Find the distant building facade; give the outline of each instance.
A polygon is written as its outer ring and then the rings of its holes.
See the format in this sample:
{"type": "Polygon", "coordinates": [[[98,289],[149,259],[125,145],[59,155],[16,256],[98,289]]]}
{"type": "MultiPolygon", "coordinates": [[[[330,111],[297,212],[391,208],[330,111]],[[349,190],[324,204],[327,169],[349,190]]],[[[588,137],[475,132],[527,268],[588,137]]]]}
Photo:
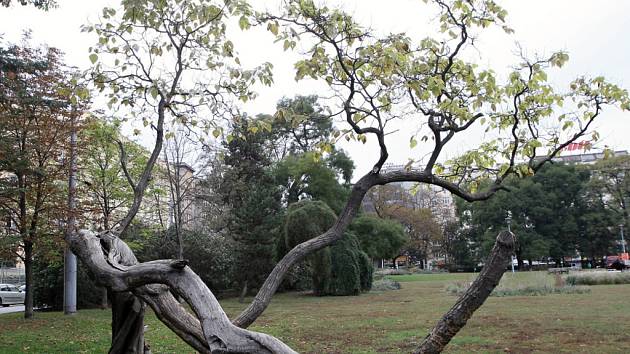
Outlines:
{"type": "MultiPolygon", "coordinates": [[[[433,216],[443,231],[448,223],[453,222],[457,220],[455,205],[453,195],[447,190],[438,186],[426,184],[420,184],[413,182],[396,182],[387,185],[393,188],[388,191],[387,200],[380,200],[379,203],[385,203],[393,205],[399,205],[411,209],[428,209],[432,212],[433,216]]],[[[426,257],[421,260],[421,265],[423,269],[431,269],[433,265],[438,264],[445,259],[442,250],[442,240],[431,240],[426,250],[426,257]]],[[[367,213],[377,214],[375,202],[371,195],[363,199],[362,210],[367,213]]],[[[403,170],[408,167],[401,165],[385,164],[382,169],[384,172],[403,170]]],[[[394,265],[407,264],[414,261],[409,255],[403,254],[397,258],[394,265]]],[[[375,265],[382,266],[383,262],[375,259],[375,265]]]]}
{"type": "MultiPolygon", "coordinates": [[[[598,161],[606,158],[609,154],[613,156],[627,156],[629,153],[625,150],[619,150],[617,151],[613,151],[609,153],[601,152],[584,153],[580,154],[566,155],[561,155],[553,157],[552,160],[554,162],[561,163],[584,164],[592,164],[598,161]]],[[[541,161],[548,157],[544,156],[535,159],[535,161],[541,161]]]]}

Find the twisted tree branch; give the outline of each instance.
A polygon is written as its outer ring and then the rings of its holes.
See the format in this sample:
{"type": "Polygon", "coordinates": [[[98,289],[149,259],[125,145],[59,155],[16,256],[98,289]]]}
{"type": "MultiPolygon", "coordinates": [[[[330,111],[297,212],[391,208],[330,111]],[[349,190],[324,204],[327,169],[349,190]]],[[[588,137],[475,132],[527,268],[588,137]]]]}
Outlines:
{"type": "Polygon", "coordinates": [[[189,344],[202,353],[296,353],[291,348],[272,336],[239,328],[232,324],[212,293],[198,276],[182,260],[162,260],[143,263],[138,263],[127,245],[115,235],[108,233],[98,235],[86,230],[81,230],[69,240],[72,249],[94,274],[98,284],[110,287],[114,291],[119,293],[130,291],[146,300],[153,307],[160,318],[166,319],[165,323],[171,328],[177,328],[176,333],[189,344]],[[198,320],[196,320],[179,305],[173,296],[167,293],[164,287],[156,287],[151,284],[164,284],[181,296],[191,307],[198,320]],[[125,260],[125,264],[120,264],[120,260],[125,260]]]}

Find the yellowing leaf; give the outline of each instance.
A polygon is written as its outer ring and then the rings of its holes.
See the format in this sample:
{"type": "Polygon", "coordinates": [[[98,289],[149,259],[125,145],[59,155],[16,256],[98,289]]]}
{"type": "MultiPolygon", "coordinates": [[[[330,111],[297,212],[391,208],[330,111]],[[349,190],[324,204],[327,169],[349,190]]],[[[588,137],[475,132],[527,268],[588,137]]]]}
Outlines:
{"type": "Polygon", "coordinates": [[[267,27],[268,30],[273,34],[277,36],[278,34],[278,27],[279,27],[277,22],[270,22],[267,27]]]}

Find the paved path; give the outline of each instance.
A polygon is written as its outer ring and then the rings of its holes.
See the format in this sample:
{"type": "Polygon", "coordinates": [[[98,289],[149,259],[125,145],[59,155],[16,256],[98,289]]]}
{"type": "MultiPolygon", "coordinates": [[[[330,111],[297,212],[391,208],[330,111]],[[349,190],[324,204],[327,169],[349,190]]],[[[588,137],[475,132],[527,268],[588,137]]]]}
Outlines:
{"type": "Polygon", "coordinates": [[[25,306],[23,305],[10,305],[12,306],[4,307],[0,307],[0,314],[12,313],[17,312],[22,312],[25,310],[25,306]]]}

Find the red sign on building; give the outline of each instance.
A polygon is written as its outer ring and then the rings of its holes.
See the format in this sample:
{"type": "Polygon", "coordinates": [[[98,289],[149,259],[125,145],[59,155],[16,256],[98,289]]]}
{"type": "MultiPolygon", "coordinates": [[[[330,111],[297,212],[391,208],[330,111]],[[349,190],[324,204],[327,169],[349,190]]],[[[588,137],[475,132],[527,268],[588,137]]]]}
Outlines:
{"type": "Polygon", "coordinates": [[[589,141],[583,141],[581,142],[576,142],[568,144],[564,149],[564,150],[569,151],[581,150],[585,150],[591,147],[591,142],[589,141]]]}

